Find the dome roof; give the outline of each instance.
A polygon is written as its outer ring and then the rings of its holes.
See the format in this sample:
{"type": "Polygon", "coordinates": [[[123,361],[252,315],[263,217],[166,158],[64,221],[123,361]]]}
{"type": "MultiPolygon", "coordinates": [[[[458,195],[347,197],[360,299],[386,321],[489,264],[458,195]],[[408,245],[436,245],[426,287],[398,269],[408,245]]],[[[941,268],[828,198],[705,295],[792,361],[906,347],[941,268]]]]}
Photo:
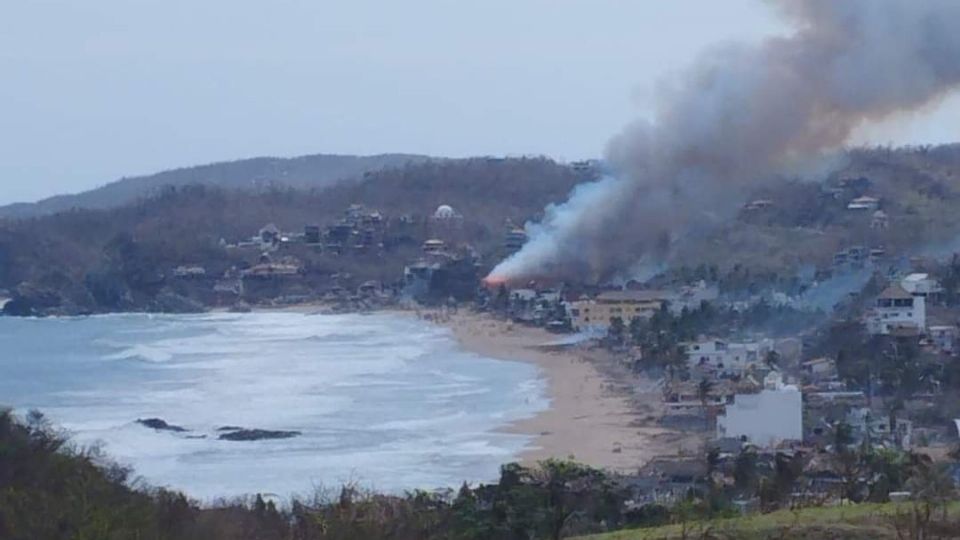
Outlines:
{"type": "Polygon", "coordinates": [[[458,215],[452,207],[448,205],[439,205],[434,214],[434,219],[452,219],[458,217],[458,215]]]}

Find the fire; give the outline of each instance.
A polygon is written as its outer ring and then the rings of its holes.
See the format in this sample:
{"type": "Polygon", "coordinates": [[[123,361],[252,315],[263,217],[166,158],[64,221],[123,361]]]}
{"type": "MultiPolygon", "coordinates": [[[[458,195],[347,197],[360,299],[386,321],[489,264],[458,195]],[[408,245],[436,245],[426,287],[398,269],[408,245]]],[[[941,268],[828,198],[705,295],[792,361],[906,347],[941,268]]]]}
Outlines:
{"type": "Polygon", "coordinates": [[[507,280],[499,276],[489,275],[480,281],[486,288],[491,289],[497,288],[502,285],[506,284],[507,280]]]}

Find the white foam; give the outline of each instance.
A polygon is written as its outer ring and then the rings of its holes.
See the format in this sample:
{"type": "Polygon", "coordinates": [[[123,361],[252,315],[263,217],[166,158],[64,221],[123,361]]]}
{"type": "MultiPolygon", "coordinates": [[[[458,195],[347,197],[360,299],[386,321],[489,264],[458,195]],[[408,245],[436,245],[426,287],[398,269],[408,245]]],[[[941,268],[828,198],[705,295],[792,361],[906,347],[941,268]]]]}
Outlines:
{"type": "Polygon", "coordinates": [[[102,443],[107,453],[130,465],[150,483],[181,489],[202,500],[259,492],[282,494],[308,493],[317,485],[332,486],[351,479],[388,491],[459,486],[463,481],[495,480],[500,465],[517,454],[530,438],[496,431],[506,423],[546,408],[544,383],[531,365],[489,359],[459,351],[449,332],[407,317],[391,315],[306,316],[292,313],[179,315],[126,315],[33,321],[0,318],[0,339],[9,345],[10,355],[0,358],[0,392],[15,408],[40,407],[84,444],[102,443]],[[293,439],[242,442],[216,440],[222,425],[303,432],[293,439]],[[152,430],[134,422],[138,418],[159,418],[190,431],[183,433],[152,430]]]}

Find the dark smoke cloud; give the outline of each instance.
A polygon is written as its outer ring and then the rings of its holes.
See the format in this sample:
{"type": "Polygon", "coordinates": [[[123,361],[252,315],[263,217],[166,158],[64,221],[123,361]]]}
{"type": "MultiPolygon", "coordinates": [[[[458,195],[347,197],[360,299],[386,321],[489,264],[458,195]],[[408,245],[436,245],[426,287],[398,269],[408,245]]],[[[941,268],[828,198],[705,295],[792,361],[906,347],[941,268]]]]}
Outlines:
{"type": "Polygon", "coordinates": [[[794,28],[792,35],[767,39],[758,46],[727,46],[706,52],[680,79],[663,87],[652,122],[635,122],[609,144],[608,159],[618,174],[575,189],[566,203],[548,208],[543,222],[526,226],[531,239],[522,250],[493,269],[490,278],[512,280],[546,276],[587,279],[607,279],[642,265],[657,265],[668,259],[675,239],[702,231],[732,217],[751,191],[787,175],[803,175],[838,153],[859,127],[936,102],[960,84],[960,0],[774,0],[769,2],[794,28]]]}

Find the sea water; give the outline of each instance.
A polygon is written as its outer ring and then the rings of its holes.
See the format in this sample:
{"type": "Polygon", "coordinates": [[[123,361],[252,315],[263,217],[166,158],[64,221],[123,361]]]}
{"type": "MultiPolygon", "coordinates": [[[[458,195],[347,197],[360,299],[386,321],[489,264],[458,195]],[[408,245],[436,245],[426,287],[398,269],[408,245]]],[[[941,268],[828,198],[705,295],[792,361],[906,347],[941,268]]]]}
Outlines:
{"type": "Polygon", "coordinates": [[[449,487],[496,479],[500,465],[513,459],[531,442],[529,437],[502,431],[511,422],[547,408],[544,385],[533,365],[487,358],[461,350],[449,330],[400,314],[309,315],[284,312],[242,314],[168,315],[113,315],[76,318],[24,319],[0,317],[0,406],[12,407],[18,415],[37,408],[81,446],[100,446],[110,457],[132,468],[148,485],[175,488],[204,501],[250,494],[303,495],[349,483],[388,492],[449,487]],[[290,439],[247,441],[218,440],[224,426],[302,432],[290,439]],[[155,417],[188,430],[179,433],[149,429],[135,420],[155,417]]]}

